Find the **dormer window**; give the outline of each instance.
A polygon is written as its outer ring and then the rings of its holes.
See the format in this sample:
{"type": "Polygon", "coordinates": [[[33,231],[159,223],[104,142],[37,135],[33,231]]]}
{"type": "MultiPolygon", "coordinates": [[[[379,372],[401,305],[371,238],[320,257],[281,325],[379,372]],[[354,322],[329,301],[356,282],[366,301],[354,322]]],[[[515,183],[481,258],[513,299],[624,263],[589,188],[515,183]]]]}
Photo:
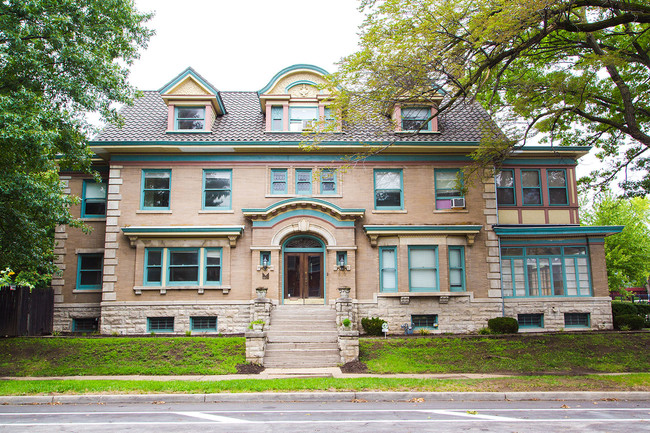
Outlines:
{"type": "Polygon", "coordinates": [[[313,128],[319,117],[318,106],[311,107],[290,107],[290,119],[289,126],[291,132],[299,132],[309,130],[313,128]]]}
{"type": "Polygon", "coordinates": [[[203,130],[205,127],[205,107],[175,107],[175,130],[203,130]]]}
{"type": "Polygon", "coordinates": [[[403,131],[415,131],[419,130],[426,131],[431,131],[431,122],[427,122],[421,129],[422,124],[431,116],[431,107],[403,107],[401,110],[401,127],[403,131]]]}

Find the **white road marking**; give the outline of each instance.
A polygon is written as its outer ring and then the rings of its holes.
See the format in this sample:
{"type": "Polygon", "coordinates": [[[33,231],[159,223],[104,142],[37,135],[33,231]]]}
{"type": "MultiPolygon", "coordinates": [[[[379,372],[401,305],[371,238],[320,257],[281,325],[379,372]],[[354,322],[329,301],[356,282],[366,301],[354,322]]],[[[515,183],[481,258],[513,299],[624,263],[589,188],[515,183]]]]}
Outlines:
{"type": "Polygon", "coordinates": [[[251,423],[254,421],[242,420],[234,418],[215,415],[210,414],[196,411],[197,412],[171,412],[176,414],[181,415],[197,418],[219,422],[224,423],[251,423]]]}
{"type": "MultiPolygon", "coordinates": [[[[498,416],[490,415],[485,415],[478,413],[468,413],[467,411],[445,410],[432,410],[428,411],[422,411],[425,412],[432,413],[441,415],[454,416],[466,417],[479,419],[490,420],[513,421],[519,421],[519,419],[507,417],[498,416]]],[[[472,412],[477,412],[476,410],[472,412]]]]}

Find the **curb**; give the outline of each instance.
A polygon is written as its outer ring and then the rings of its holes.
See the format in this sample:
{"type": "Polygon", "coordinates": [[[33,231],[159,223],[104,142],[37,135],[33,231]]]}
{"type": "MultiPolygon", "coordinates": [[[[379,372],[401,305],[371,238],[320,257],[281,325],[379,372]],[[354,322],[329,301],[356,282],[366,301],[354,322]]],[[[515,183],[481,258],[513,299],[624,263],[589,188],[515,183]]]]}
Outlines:
{"type": "Polygon", "coordinates": [[[240,402],[334,402],[353,401],[362,402],[366,401],[383,402],[412,401],[416,399],[427,401],[563,401],[592,400],[611,401],[615,400],[636,401],[650,401],[650,392],[598,392],[586,391],[584,392],[425,392],[324,392],[246,393],[190,394],[130,394],[108,395],[67,395],[45,396],[0,396],[0,405],[29,405],[48,404],[52,405],[67,404],[127,404],[142,403],[146,404],[163,403],[217,403],[240,402]]]}

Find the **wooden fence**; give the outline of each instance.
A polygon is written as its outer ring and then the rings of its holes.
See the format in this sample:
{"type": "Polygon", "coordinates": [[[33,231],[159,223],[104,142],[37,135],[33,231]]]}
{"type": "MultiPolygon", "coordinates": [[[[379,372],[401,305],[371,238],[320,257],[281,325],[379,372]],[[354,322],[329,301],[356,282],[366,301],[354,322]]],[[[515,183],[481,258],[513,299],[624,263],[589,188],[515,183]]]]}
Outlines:
{"type": "Polygon", "coordinates": [[[0,336],[8,336],[43,335],[52,333],[53,317],[53,292],[52,288],[40,289],[34,289],[30,292],[29,287],[16,287],[13,289],[7,286],[0,288],[0,336]]]}

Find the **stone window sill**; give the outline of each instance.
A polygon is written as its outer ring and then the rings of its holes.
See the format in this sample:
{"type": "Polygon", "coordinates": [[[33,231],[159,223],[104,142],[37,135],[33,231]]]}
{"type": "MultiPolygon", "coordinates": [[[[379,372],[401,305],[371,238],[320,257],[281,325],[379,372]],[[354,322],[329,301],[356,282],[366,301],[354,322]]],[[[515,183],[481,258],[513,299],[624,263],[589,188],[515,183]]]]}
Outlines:
{"type": "Polygon", "coordinates": [[[172,214],[172,210],[157,210],[153,209],[155,210],[136,210],[136,214],[172,214]]]}
{"type": "Polygon", "coordinates": [[[221,290],[224,295],[228,293],[231,288],[230,286],[225,286],[220,286],[135,286],[133,290],[136,295],[141,295],[143,291],[159,291],[161,295],[165,295],[168,290],[190,290],[197,291],[198,294],[203,294],[205,290],[221,290]]]}
{"type": "Polygon", "coordinates": [[[433,213],[441,214],[448,213],[469,213],[469,210],[467,209],[444,209],[440,210],[434,210],[433,213]]]}

